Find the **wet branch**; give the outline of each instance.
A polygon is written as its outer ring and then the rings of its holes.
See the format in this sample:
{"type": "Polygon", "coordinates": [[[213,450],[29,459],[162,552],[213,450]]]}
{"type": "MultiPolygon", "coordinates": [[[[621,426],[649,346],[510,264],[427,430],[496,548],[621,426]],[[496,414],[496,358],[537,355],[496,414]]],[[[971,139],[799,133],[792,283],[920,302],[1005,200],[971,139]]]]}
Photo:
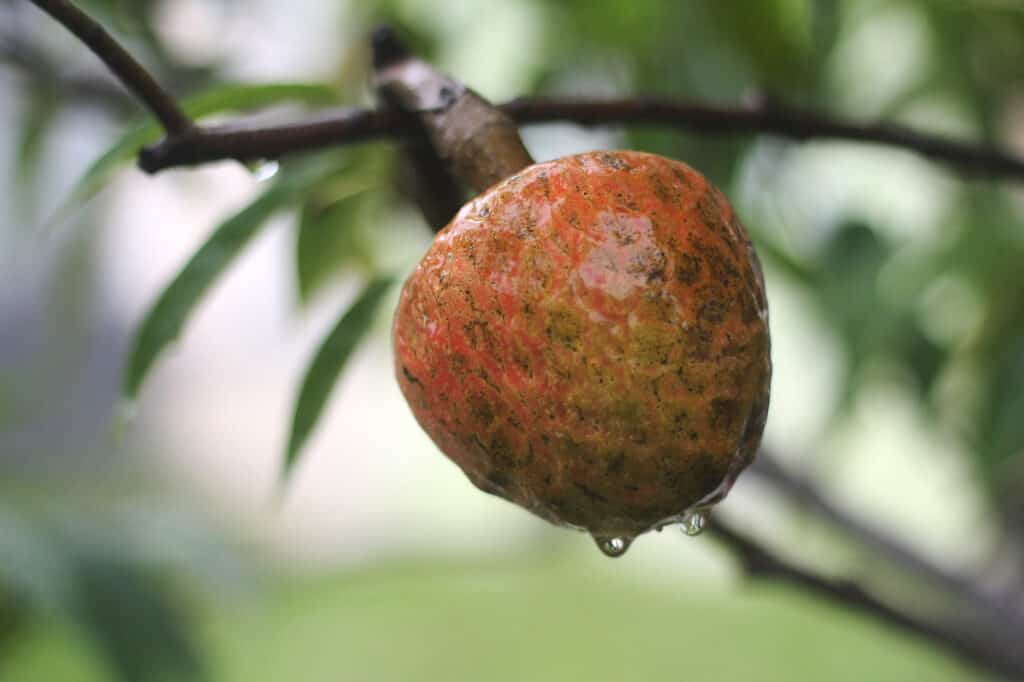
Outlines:
{"type": "MultiPolygon", "coordinates": [[[[820,139],[847,140],[884,145],[913,151],[932,160],[950,164],[965,174],[1018,179],[1024,178],[1024,159],[988,146],[955,141],[892,124],[881,123],[865,124],[832,118],[813,112],[764,101],[732,107],[658,98],[598,99],[575,98],[520,98],[499,106],[520,124],[571,122],[583,125],[624,125],[669,127],[711,134],[772,134],[800,141],[820,139]]],[[[172,137],[144,150],[139,162],[143,170],[152,173],[168,168],[224,159],[250,160],[376,139],[406,136],[415,133],[415,122],[393,112],[358,109],[345,110],[306,122],[300,121],[281,126],[249,127],[243,124],[201,130],[197,135],[172,137]]]]}

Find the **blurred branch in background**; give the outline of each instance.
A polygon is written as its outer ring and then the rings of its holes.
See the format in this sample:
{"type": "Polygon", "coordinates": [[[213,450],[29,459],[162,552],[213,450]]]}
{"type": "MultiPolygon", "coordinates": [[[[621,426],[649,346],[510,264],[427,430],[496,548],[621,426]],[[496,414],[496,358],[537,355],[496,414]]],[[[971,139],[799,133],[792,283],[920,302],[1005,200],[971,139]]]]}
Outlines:
{"type": "Polygon", "coordinates": [[[1024,653],[1017,633],[1024,632],[1024,611],[1020,603],[1020,585],[1012,585],[1002,594],[989,594],[968,577],[955,574],[932,562],[878,529],[873,528],[834,505],[808,480],[789,473],[770,452],[761,452],[749,471],[772,487],[786,500],[879,556],[913,579],[917,585],[938,588],[943,596],[953,602],[949,610],[957,616],[944,622],[938,617],[929,618],[906,609],[908,605],[895,605],[873,595],[856,582],[823,578],[770,552],[722,521],[716,520],[713,526],[713,535],[735,551],[745,571],[752,577],[775,578],[807,588],[823,597],[868,614],[919,635],[939,642],[978,664],[1000,673],[1017,677],[1024,674],[1024,653]]]}
{"type": "Polygon", "coordinates": [[[60,97],[74,97],[91,106],[100,106],[119,116],[134,111],[134,104],[120,86],[113,79],[81,75],[71,76],[61,75],[60,70],[41,50],[21,37],[4,30],[0,37],[0,61],[4,62],[34,83],[46,88],[49,94],[60,97]]]}
{"type": "Polygon", "coordinates": [[[743,570],[752,578],[767,578],[789,583],[820,597],[837,603],[928,640],[990,671],[1017,679],[1024,673],[1024,653],[1019,646],[1018,629],[1004,630],[1001,623],[984,622],[984,628],[979,628],[977,622],[962,618],[957,622],[941,622],[912,613],[878,598],[854,581],[823,577],[777,556],[728,525],[716,520],[710,526],[713,537],[719,540],[735,554],[743,570]]]}
{"type": "Polygon", "coordinates": [[[1024,632],[1024,609],[1021,602],[1022,594],[1021,585],[1014,584],[996,593],[983,590],[970,578],[954,573],[924,558],[896,540],[831,503],[824,494],[807,479],[791,473],[770,453],[762,452],[749,471],[778,491],[786,500],[832,526],[841,530],[848,537],[908,573],[946,590],[990,614],[993,620],[1002,624],[1004,630],[1024,632]]]}

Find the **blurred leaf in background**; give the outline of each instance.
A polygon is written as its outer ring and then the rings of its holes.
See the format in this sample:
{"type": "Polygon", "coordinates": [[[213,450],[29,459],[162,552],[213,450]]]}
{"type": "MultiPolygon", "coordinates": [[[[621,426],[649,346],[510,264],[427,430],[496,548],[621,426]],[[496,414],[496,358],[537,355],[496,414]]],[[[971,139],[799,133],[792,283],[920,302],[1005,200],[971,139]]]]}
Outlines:
{"type": "Polygon", "coordinates": [[[5,504],[0,510],[0,623],[0,675],[20,676],[5,669],[18,645],[49,622],[64,621],[73,626],[76,639],[94,649],[116,680],[208,680],[203,658],[192,630],[192,618],[182,597],[205,582],[206,589],[230,581],[237,585],[241,566],[194,519],[154,506],[137,509],[106,510],[86,516],[66,501],[48,504],[41,513],[35,503],[20,510],[5,504]],[[188,543],[173,548],[173,542],[188,543]]]}

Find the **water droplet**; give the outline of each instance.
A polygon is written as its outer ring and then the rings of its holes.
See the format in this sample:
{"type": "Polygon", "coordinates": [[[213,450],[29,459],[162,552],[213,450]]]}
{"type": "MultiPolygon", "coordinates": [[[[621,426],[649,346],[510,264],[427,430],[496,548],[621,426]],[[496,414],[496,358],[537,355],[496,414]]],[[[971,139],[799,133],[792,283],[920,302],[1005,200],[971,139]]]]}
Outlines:
{"type": "Polygon", "coordinates": [[[700,534],[706,526],[709,511],[705,508],[697,508],[699,509],[690,510],[684,513],[679,520],[682,532],[689,536],[696,536],[700,534]]]}
{"type": "Polygon", "coordinates": [[[612,557],[619,557],[626,553],[632,543],[632,538],[625,537],[621,536],[617,537],[611,537],[593,536],[600,550],[607,556],[612,557]]]}
{"type": "Polygon", "coordinates": [[[280,168],[280,164],[276,161],[271,160],[257,163],[252,168],[253,174],[257,182],[261,182],[266,181],[274,177],[278,172],[280,168]]]}
{"type": "Polygon", "coordinates": [[[125,437],[129,429],[137,417],[138,413],[138,408],[136,402],[132,400],[120,400],[116,406],[111,426],[111,433],[114,443],[119,445],[123,443],[125,437]]]}

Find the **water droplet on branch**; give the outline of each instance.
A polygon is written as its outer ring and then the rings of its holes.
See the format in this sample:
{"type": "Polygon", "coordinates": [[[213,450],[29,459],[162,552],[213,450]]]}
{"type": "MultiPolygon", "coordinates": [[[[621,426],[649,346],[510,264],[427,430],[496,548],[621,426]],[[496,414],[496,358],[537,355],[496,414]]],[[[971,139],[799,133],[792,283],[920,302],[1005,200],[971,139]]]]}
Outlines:
{"type": "Polygon", "coordinates": [[[682,532],[689,536],[697,536],[703,531],[707,523],[709,512],[706,508],[697,508],[699,509],[689,510],[682,515],[679,520],[682,532]]]}
{"type": "Polygon", "coordinates": [[[264,182],[274,177],[278,172],[280,168],[280,164],[275,160],[259,162],[251,166],[251,170],[257,182],[264,182]]]}

